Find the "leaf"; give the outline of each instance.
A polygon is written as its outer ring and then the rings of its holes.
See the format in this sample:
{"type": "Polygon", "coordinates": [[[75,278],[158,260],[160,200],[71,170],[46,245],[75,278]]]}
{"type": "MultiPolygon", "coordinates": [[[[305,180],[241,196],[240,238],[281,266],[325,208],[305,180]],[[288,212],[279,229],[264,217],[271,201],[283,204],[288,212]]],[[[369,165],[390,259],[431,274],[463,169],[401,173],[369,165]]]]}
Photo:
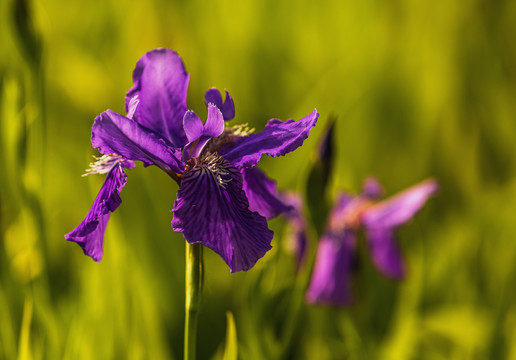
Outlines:
{"type": "Polygon", "coordinates": [[[230,311],[226,312],[227,319],[226,340],[223,358],[223,360],[237,360],[238,356],[238,347],[236,327],[233,315],[230,311]]]}
{"type": "Polygon", "coordinates": [[[19,42],[26,54],[27,59],[35,66],[40,63],[42,50],[42,46],[41,39],[34,27],[32,16],[32,12],[27,0],[19,0],[15,2],[13,12],[14,22],[15,28],[19,37],[19,42]]]}
{"type": "Polygon", "coordinates": [[[326,191],[330,178],[333,166],[334,152],[334,138],[333,134],[336,117],[330,116],[328,120],[329,124],[318,145],[314,163],[310,169],[306,186],[306,196],[307,206],[309,210],[311,219],[319,235],[321,234],[329,209],[329,205],[326,198],[326,191]]]}
{"type": "Polygon", "coordinates": [[[30,360],[32,359],[30,342],[31,328],[33,308],[33,302],[32,298],[28,297],[25,301],[23,313],[22,323],[20,331],[19,347],[18,352],[18,360],[30,360]]]}

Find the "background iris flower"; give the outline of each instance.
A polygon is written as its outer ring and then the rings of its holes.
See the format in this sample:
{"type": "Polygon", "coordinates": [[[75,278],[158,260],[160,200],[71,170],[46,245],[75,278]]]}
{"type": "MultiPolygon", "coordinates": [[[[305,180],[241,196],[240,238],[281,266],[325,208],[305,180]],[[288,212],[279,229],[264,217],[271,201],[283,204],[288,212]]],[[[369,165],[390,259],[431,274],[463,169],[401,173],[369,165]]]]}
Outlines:
{"type": "Polygon", "coordinates": [[[316,260],[311,282],[306,295],[307,300],[312,303],[343,304],[348,304],[352,301],[351,286],[351,279],[356,261],[357,251],[357,233],[360,228],[364,229],[368,248],[374,264],[379,271],[388,278],[397,279],[403,278],[405,274],[405,268],[398,245],[395,238],[395,232],[398,227],[410,221],[425,203],[428,198],[437,191],[437,183],[433,180],[426,180],[394,196],[378,202],[377,198],[382,194],[382,188],[376,179],[369,178],[364,181],[362,194],[355,196],[345,193],[341,194],[331,212],[324,232],[318,246],[316,260]]]}

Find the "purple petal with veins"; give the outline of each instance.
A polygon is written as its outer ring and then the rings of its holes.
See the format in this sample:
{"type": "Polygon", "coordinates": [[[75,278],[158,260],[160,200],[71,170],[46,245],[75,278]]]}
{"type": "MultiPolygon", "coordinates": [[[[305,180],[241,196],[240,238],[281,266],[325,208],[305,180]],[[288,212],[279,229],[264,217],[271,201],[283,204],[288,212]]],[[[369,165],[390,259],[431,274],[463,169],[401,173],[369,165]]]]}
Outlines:
{"type": "Polygon", "coordinates": [[[127,178],[121,164],[116,163],[113,167],[107,174],[105,181],[100,190],[93,204],[84,220],[71,232],[65,236],[65,240],[73,241],[80,245],[86,255],[90,256],[94,261],[99,262],[103,255],[104,232],[111,213],[116,210],[121,203],[120,192],[125,185],[127,178]]]}
{"type": "Polygon", "coordinates": [[[290,211],[292,207],[287,205],[280,199],[276,190],[276,182],[268,178],[263,171],[256,167],[247,169],[244,168],[240,170],[243,177],[243,188],[249,201],[249,210],[257,212],[269,220],[283,213],[290,211]]]}
{"type": "Polygon", "coordinates": [[[228,91],[225,91],[226,95],[226,100],[223,102],[222,97],[218,89],[214,88],[211,88],[205,92],[206,105],[211,103],[217,106],[220,110],[223,115],[223,119],[226,121],[232,120],[235,116],[235,109],[233,100],[228,91]]]}
{"type": "Polygon", "coordinates": [[[186,111],[184,119],[184,127],[189,143],[185,146],[183,154],[184,161],[192,157],[199,157],[204,147],[209,140],[222,134],[224,130],[224,121],[220,111],[214,104],[208,104],[208,116],[205,124],[203,124],[198,116],[192,111],[186,111]]]}
{"type": "Polygon", "coordinates": [[[147,166],[155,164],[167,172],[181,173],[185,166],[181,159],[181,150],[172,147],[172,145],[152,131],[142,126],[138,123],[111,110],[107,110],[96,118],[92,130],[91,142],[93,147],[98,148],[101,153],[106,154],[118,154],[129,160],[137,161],[141,161],[147,166]]]}
{"type": "Polygon", "coordinates": [[[149,51],[139,59],[133,73],[134,86],[126,93],[126,110],[129,114],[130,102],[137,95],[140,102],[134,113],[134,119],[142,125],[157,133],[177,148],[183,147],[187,141],[183,128],[183,116],[187,109],[186,99],[189,80],[189,75],[186,71],[182,61],[178,54],[171,50],[162,48],[149,51]]]}
{"type": "Polygon", "coordinates": [[[319,115],[315,109],[311,114],[297,121],[292,120],[282,121],[277,119],[273,119],[269,121],[265,128],[261,133],[251,134],[239,141],[237,145],[229,149],[223,156],[237,167],[252,167],[257,165],[262,154],[266,154],[272,156],[282,156],[294,150],[300,146],[308,136],[310,131],[316,123],[319,115]]]}
{"type": "Polygon", "coordinates": [[[268,229],[266,218],[249,210],[249,205],[246,195],[242,188],[242,176],[236,167],[223,158],[216,155],[211,156],[187,171],[182,180],[173,212],[172,226],[174,230],[183,233],[184,239],[190,243],[200,243],[214,250],[229,266],[232,272],[249,270],[271,247],[271,241],[274,233],[268,229]]]}
{"type": "Polygon", "coordinates": [[[201,120],[198,116],[194,111],[189,110],[185,114],[183,120],[183,125],[185,133],[189,142],[192,142],[196,140],[201,136],[203,132],[204,126],[201,120]]]}

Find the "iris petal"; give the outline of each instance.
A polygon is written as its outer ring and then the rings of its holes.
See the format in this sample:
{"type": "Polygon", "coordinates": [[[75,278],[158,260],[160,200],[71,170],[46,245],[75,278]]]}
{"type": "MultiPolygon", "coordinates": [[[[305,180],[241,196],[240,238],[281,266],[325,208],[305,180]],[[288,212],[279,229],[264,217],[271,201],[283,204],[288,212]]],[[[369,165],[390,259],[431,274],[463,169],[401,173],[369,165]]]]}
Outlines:
{"type": "Polygon", "coordinates": [[[307,302],[314,303],[340,305],[346,305],[352,303],[351,282],[351,276],[355,265],[356,247],[356,235],[352,230],[347,229],[341,232],[326,232],[321,239],[318,246],[315,265],[310,284],[306,294],[307,302]]]}
{"type": "Polygon", "coordinates": [[[184,146],[188,142],[183,129],[183,116],[187,109],[186,99],[189,80],[189,75],[186,71],[182,61],[178,54],[171,50],[162,48],[153,50],[147,53],[139,59],[133,73],[134,86],[129,90],[126,96],[126,111],[129,112],[129,103],[134,96],[138,95],[139,103],[134,114],[134,119],[141,124],[159,134],[177,148],[184,146]]]}
{"type": "Polygon", "coordinates": [[[225,91],[226,95],[226,100],[223,102],[222,97],[218,89],[214,88],[210,88],[205,94],[206,104],[212,103],[218,107],[223,115],[223,119],[226,121],[232,120],[235,116],[235,109],[233,100],[228,91],[225,91]]]}
{"type": "Polygon", "coordinates": [[[330,215],[330,222],[334,222],[341,218],[344,213],[353,211],[357,204],[359,200],[357,197],[350,194],[344,191],[340,191],[335,205],[334,206],[330,215]]]}
{"type": "Polygon", "coordinates": [[[229,266],[232,272],[249,270],[271,247],[270,243],[274,233],[268,229],[266,219],[257,213],[249,210],[249,204],[242,186],[242,176],[238,170],[227,161],[220,157],[213,156],[204,163],[196,166],[184,174],[175,204],[172,226],[174,230],[183,233],[184,238],[190,243],[200,243],[214,250],[229,266]]]}
{"type": "Polygon", "coordinates": [[[183,154],[184,159],[187,160],[191,157],[199,157],[206,143],[212,138],[221,135],[224,130],[224,121],[220,110],[214,105],[210,103],[208,106],[208,113],[206,122],[204,125],[198,116],[192,111],[186,111],[184,118],[184,128],[188,138],[189,143],[185,146],[183,154]]]}
{"type": "Polygon", "coordinates": [[[394,236],[394,229],[390,228],[366,228],[367,238],[371,256],[374,264],[381,273],[388,277],[395,279],[400,279],[404,277],[405,273],[405,268],[402,257],[401,252],[394,236]]]}
{"type": "Polygon", "coordinates": [[[257,212],[268,219],[274,218],[280,214],[292,210],[292,206],[287,205],[278,197],[278,193],[276,191],[276,182],[268,178],[263,171],[255,167],[256,168],[241,169],[241,173],[243,177],[243,188],[249,201],[249,210],[257,212]]]}
{"type": "Polygon", "coordinates": [[[365,228],[372,258],[375,265],[382,273],[389,277],[394,279],[403,278],[405,274],[405,269],[399,247],[394,236],[397,227],[409,221],[421,208],[425,203],[427,199],[437,191],[438,187],[437,183],[433,180],[426,180],[394,196],[376,204],[365,210],[362,216],[362,222],[365,228]]]}
{"type": "Polygon", "coordinates": [[[196,140],[201,136],[203,132],[204,126],[201,120],[197,114],[193,111],[190,110],[185,113],[183,120],[183,124],[186,135],[189,142],[192,142],[196,140]]]}
{"type": "Polygon", "coordinates": [[[222,113],[216,105],[210,103],[207,105],[208,113],[206,122],[204,128],[203,135],[211,137],[216,137],[222,134],[224,130],[224,121],[222,113]]]}
{"type": "Polygon", "coordinates": [[[425,203],[427,199],[437,191],[438,187],[437,183],[433,180],[426,180],[396,195],[376,204],[365,211],[362,218],[364,225],[374,228],[385,228],[402,225],[410,220],[421,208],[425,203]]]}
{"type": "Polygon", "coordinates": [[[65,240],[73,241],[80,245],[85,254],[93,258],[96,262],[100,261],[103,255],[103,250],[104,234],[111,212],[115,211],[121,203],[120,192],[127,182],[127,178],[125,172],[120,164],[116,164],[108,173],[104,182],[93,204],[84,220],[71,232],[65,236],[65,240]]]}
{"type": "Polygon", "coordinates": [[[311,114],[297,121],[291,120],[283,122],[277,119],[270,120],[261,133],[256,134],[252,134],[244,138],[224,154],[224,157],[238,167],[253,167],[257,164],[262,154],[274,156],[281,156],[294,150],[302,144],[315,124],[319,115],[315,109],[311,114]]]}
{"type": "Polygon", "coordinates": [[[136,122],[121,115],[111,110],[107,110],[96,118],[92,130],[91,142],[94,148],[98,148],[101,153],[106,154],[116,153],[127,159],[141,161],[147,166],[155,164],[167,172],[181,173],[184,168],[184,164],[181,160],[181,150],[172,147],[170,143],[152,131],[142,126],[136,122]]]}
{"type": "Polygon", "coordinates": [[[376,199],[383,195],[384,191],[382,186],[379,181],[375,178],[371,177],[369,177],[364,180],[362,188],[362,196],[363,196],[369,199],[376,199]]]}

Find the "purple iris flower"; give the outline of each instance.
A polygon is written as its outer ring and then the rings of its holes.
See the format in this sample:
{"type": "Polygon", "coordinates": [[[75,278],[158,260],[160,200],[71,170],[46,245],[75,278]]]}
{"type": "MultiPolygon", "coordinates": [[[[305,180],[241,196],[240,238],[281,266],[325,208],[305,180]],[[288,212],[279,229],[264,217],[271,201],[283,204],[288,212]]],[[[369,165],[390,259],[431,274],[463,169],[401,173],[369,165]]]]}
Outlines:
{"type": "Polygon", "coordinates": [[[254,133],[244,125],[229,127],[224,122],[235,117],[234,101],[227,91],[224,102],[219,91],[213,87],[206,92],[207,119],[204,124],[193,111],[188,111],[186,101],[189,76],[179,55],[170,49],[156,49],[147,53],[139,60],[133,73],[134,86],[126,94],[126,117],[108,109],[96,118],[92,130],[91,143],[105,156],[92,166],[91,173],[107,173],[106,180],[87,216],[75,230],[65,236],[67,240],[77,242],[96,262],[101,260],[104,233],[109,216],[121,203],[120,192],[126,182],[125,168],[135,167],[133,161],[141,161],[146,166],[157,165],[180,184],[173,212],[172,228],[181,233],[189,243],[201,243],[218,253],[229,266],[232,272],[250,269],[271,247],[273,232],[268,229],[267,220],[289,208],[276,198],[275,183],[256,167],[262,155],[281,156],[299,147],[308,136],[319,115],[316,110],[299,121],[271,119],[261,133],[254,133]]]}
{"type": "Polygon", "coordinates": [[[383,193],[381,185],[374,178],[367,178],[364,183],[362,193],[356,197],[345,193],[340,195],[336,205],[331,212],[327,226],[318,246],[316,260],[311,282],[306,295],[308,302],[313,303],[344,305],[352,302],[351,285],[351,278],[356,263],[357,231],[362,227],[365,231],[366,239],[373,263],[378,270],[385,276],[392,279],[402,279],[406,272],[399,248],[395,238],[396,229],[411,220],[416,213],[422,208],[428,198],[438,190],[438,184],[432,180],[426,180],[394,196],[382,201],[375,200],[383,193]]]}

